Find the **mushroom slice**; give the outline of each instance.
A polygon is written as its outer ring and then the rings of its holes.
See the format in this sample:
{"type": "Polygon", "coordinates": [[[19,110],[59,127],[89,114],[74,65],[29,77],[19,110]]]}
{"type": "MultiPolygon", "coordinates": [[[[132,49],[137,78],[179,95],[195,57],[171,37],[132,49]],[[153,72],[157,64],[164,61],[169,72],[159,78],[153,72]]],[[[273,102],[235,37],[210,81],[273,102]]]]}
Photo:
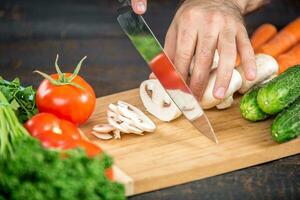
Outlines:
{"type": "Polygon", "coordinates": [[[151,119],[146,116],[143,112],[134,106],[123,101],[118,101],[118,105],[121,107],[124,106],[128,106],[127,110],[131,112],[128,113],[134,112],[137,116],[137,118],[132,116],[135,116],[133,115],[128,116],[126,114],[125,116],[133,120],[134,126],[141,130],[149,132],[153,132],[156,128],[156,126],[152,121],[151,119]]]}
{"type": "Polygon", "coordinates": [[[109,133],[115,130],[115,127],[111,126],[113,125],[107,124],[100,124],[98,125],[97,125],[93,127],[93,131],[100,133],[109,133]]]}
{"type": "Polygon", "coordinates": [[[158,80],[154,79],[150,79],[152,80],[147,80],[141,83],[140,88],[140,96],[144,106],[145,106],[146,110],[160,120],[168,122],[173,120],[177,118],[182,114],[175,104],[170,98],[161,85],[158,80]]]}
{"type": "Polygon", "coordinates": [[[130,133],[127,129],[120,125],[116,120],[116,119],[109,117],[107,117],[107,120],[109,124],[115,127],[115,128],[120,130],[121,132],[126,133],[130,133]]]}
{"type": "Polygon", "coordinates": [[[117,114],[120,114],[120,112],[117,106],[113,104],[109,104],[108,107],[108,109],[117,114]]]}
{"type": "Polygon", "coordinates": [[[120,130],[117,129],[113,131],[114,137],[114,139],[121,139],[121,134],[120,130]]]}
{"type": "Polygon", "coordinates": [[[266,80],[276,74],[277,74],[278,70],[278,64],[276,60],[271,56],[266,54],[257,54],[255,57],[257,68],[256,78],[252,81],[247,80],[245,77],[245,75],[243,69],[241,65],[236,68],[240,73],[242,77],[243,83],[242,81],[242,86],[239,90],[239,93],[243,94],[245,93],[251,88],[255,85],[260,83],[266,80]]]}
{"type": "Polygon", "coordinates": [[[234,101],[233,96],[230,96],[227,98],[219,104],[215,106],[217,107],[215,108],[222,110],[220,109],[225,109],[231,107],[231,105],[232,105],[234,101]]]}
{"type": "MultiPolygon", "coordinates": [[[[205,91],[200,103],[201,104],[203,109],[209,109],[218,105],[224,101],[224,100],[219,99],[215,98],[213,94],[213,90],[216,78],[216,70],[214,70],[211,74],[209,79],[208,84],[205,91]]],[[[238,90],[239,90],[242,84],[242,80],[241,76],[237,70],[233,70],[232,77],[228,88],[225,95],[225,99],[226,99],[231,96],[238,90]]]]}
{"type": "Polygon", "coordinates": [[[107,133],[99,133],[92,131],[92,134],[96,137],[100,139],[107,140],[114,138],[113,137],[113,136],[107,133]]]}
{"type": "Polygon", "coordinates": [[[139,135],[144,135],[142,130],[139,129],[133,126],[132,126],[129,124],[125,122],[123,122],[119,125],[126,129],[131,133],[133,133],[139,135]]]}

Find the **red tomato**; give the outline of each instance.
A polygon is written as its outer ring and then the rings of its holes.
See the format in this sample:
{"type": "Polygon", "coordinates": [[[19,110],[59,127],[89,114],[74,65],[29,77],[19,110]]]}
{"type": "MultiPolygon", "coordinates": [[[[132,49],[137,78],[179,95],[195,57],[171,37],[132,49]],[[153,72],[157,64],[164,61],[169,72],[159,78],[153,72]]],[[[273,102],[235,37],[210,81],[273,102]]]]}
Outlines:
{"type": "Polygon", "coordinates": [[[32,136],[38,138],[45,147],[62,148],[67,145],[70,141],[74,140],[78,140],[82,138],[79,131],[77,127],[73,124],[65,120],[62,120],[58,118],[54,115],[49,113],[39,113],[26,122],[25,126],[32,136]]]}
{"type": "MultiPolygon", "coordinates": [[[[82,78],[77,74],[71,82],[72,84],[76,84],[82,88],[71,85],[54,85],[48,79],[44,79],[38,88],[36,96],[36,101],[39,112],[43,112],[52,113],[58,117],[69,121],[77,125],[82,124],[87,121],[93,112],[94,111],[96,99],[94,91],[90,85],[82,78]]],[[[59,80],[59,75],[55,74],[50,76],[55,80],[59,80]]],[[[65,78],[71,77],[71,73],[66,73],[65,78]]]]}
{"type": "Polygon", "coordinates": [[[85,150],[85,151],[87,155],[87,156],[92,157],[93,157],[101,153],[102,153],[102,152],[101,148],[96,145],[95,144],[85,140],[79,140],[76,142],[77,146],[78,147],[79,147],[85,150]]]}
{"type": "Polygon", "coordinates": [[[113,169],[111,166],[110,168],[106,169],[105,173],[107,178],[110,180],[114,180],[114,176],[113,169]]]}

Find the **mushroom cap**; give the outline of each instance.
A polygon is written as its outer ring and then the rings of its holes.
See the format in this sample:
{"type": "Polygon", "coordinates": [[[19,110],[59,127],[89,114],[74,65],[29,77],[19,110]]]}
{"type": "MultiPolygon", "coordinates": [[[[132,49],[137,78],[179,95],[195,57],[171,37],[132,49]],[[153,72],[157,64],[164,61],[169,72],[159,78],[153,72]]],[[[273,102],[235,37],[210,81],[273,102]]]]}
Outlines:
{"type": "Polygon", "coordinates": [[[271,56],[266,54],[257,54],[255,57],[257,68],[256,78],[252,81],[246,80],[244,72],[241,64],[236,69],[238,70],[242,77],[242,85],[240,89],[239,88],[239,93],[243,94],[245,93],[251,88],[255,85],[260,83],[272,76],[276,74],[277,74],[279,67],[278,69],[278,64],[276,60],[271,56]]]}

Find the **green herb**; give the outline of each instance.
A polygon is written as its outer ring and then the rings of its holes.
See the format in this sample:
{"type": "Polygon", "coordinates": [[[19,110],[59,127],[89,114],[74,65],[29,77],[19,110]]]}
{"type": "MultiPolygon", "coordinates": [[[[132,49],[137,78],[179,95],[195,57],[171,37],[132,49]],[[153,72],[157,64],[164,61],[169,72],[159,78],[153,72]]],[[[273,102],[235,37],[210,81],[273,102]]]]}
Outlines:
{"type": "Polygon", "coordinates": [[[4,95],[8,101],[15,112],[20,122],[23,123],[25,122],[38,112],[37,111],[35,100],[35,96],[36,92],[31,86],[25,88],[20,85],[20,80],[17,78],[10,82],[5,80],[1,77],[0,78],[0,90],[4,95]]]}
{"type": "Polygon", "coordinates": [[[15,144],[15,140],[16,141],[20,138],[28,137],[29,135],[25,128],[21,125],[12,108],[12,106],[7,100],[1,91],[0,92],[0,158],[4,158],[13,156],[14,153],[13,153],[16,148],[15,144]]]}
{"type": "Polygon", "coordinates": [[[0,199],[15,200],[21,200],[25,199],[36,200],[51,200],[55,199],[66,200],[80,200],[84,199],[95,200],[121,200],[125,199],[124,192],[124,188],[121,184],[109,181],[105,175],[105,171],[107,163],[111,163],[111,159],[107,155],[103,154],[90,159],[85,155],[84,151],[79,149],[68,151],[62,153],[58,151],[44,149],[37,140],[30,137],[25,137],[24,139],[16,141],[15,145],[17,146],[14,153],[14,157],[10,157],[6,158],[0,157],[0,199]]]}

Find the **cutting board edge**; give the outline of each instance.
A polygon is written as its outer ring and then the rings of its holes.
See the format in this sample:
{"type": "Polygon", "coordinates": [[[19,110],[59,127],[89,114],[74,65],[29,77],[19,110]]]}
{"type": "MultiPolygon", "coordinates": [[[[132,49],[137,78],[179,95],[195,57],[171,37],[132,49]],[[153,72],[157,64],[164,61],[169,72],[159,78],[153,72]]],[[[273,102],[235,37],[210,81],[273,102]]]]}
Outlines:
{"type": "MultiPolygon", "coordinates": [[[[290,144],[280,144],[282,148],[279,148],[275,151],[279,153],[273,156],[270,154],[265,154],[268,156],[261,156],[262,152],[255,153],[249,156],[245,156],[238,159],[234,159],[230,160],[232,164],[224,169],[224,166],[217,170],[212,170],[208,173],[200,173],[197,175],[191,175],[191,170],[186,171],[180,175],[176,173],[176,178],[175,175],[172,181],[167,177],[159,177],[167,182],[159,182],[155,181],[143,180],[136,182],[133,178],[134,189],[133,194],[128,196],[131,196],[153,191],[170,187],[187,183],[194,181],[203,179],[235,171],[246,168],[265,163],[277,160],[286,157],[295,155],[300,153],[300,149],[294,148],[300,145],[300,139],[297,139],[297,141],[293,143],[292,148],[290,144]],[[286,151],[288,145],[290,151],[286,151]],[[188,173],[190,177],[186,178],[187,176],[188,173]],[[153,184],[153,182],[158,183],[160,184],[153,184]],[[242,166],[241,162],[245,162],[242,166]],[[257,160],[254,163],[253,160],[257,160]],[[172,182],[172,184],[169,183],[172,182]]],[[[216,165],[220,165],[223,163],[215,163],[211,166],[216,168],[216,165]]],[[[197,171],[202,170],[196,167],[193,171],[197,171]]],[[[265,153],[269,150],[267,149],[262,153],[265,153]]],[[[169,174],[165,176],[170,176],[169,174]]]]}

